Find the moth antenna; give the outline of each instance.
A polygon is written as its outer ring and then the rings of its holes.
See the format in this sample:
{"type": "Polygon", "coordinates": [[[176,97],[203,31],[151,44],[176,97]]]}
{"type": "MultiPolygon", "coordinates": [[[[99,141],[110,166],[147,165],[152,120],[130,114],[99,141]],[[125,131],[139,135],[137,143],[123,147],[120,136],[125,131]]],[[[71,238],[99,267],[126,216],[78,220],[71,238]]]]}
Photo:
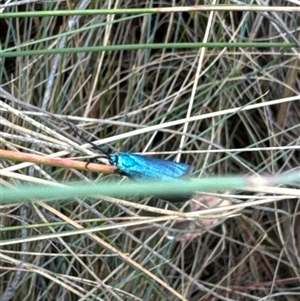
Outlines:
{"type": "Polygon", "coordinates": [[[75,136],[78,136],[83,140],[91,145],[96,149],[97,149],[103,153],[107,158],[110,158],[110,154],[103,148],[97,145],[91,141],[85,138],[81,133],[81,136],[78,132],[78,127],[74,126],[68,119],[66,120],[71,128],[74,132],[75,136]]]}
{"type": "Polygon", "coordinates": [[[92,142],[92,141],[89,140],[84,137],[81,137],[83,140],[91,145],[96,149],[97,149],[103,153],[103,154],[107,156],[108,159],[110,157],[110,155],[106,150],[92,142]]]}

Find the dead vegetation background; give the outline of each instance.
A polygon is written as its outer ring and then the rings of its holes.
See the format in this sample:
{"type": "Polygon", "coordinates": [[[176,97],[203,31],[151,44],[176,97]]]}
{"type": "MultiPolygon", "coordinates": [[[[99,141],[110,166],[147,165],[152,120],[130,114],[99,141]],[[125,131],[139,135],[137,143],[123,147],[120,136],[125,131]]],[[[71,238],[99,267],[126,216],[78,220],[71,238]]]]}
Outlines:
{"type": "MultiPolygon", "coordinates": [[[[0,99],[23,115],[20,116],[1,108],[1,148],[38,154],[54,154],[67,157],[82,156],[65,142],[53,137],[22,117],[27,116],[82,145],[83,141],[75,137],[64,121],[66,117],[90,134],[88,138],[95,140],[110,138],[110,144],[117,150],[154,154],[158,157],[175,159],[179,149],[183,151],[177,159],[194,166],[194,177],[234,174],[248,175],[284,173],[299,167],[299,101],[284,102],[243,112],[213,116],[215,112],[299,95],[299,48],[266,47],[260,48],[250,47],[223,48],[173,48],[64,53],[54,68],[58,55],[19,56],[1,59],[0,76],[6,94],[0,99]],[[156,131],[120,139],[119,135],[144,127],[208,113],[209,118],[156,131]]],[[[262,200],[266,200],[262,204],[244,208],[230,218],[214,219],[207,223],[202,220],[140,224],[139,221],[157,214],[120,205],[104,197],[79,199],[45,204],[41,200],[23,205],[2,206],[0,218],[2,240],[9,243],[1,247],[1,265],[0,300],[183,300],[300,300],[300,235],[299,200],[276,195],[269,192],[241,192],[236,190],[212,197],[217,204],[223,199],[232,204],[262,200]],[[82,234],[59,237],[60,233],[76,229],[77,225],[92,229],[97,226],[108,227],[91,235],[82,234]],[[122,222],[136,220],[136,225],[123,227],[122,222]],[[164,282],[165,286],[144,272],[148,271],[164,282]],[[270,198],[277,196],[278,202],[270,202],[270,198]],[[134,263],[143,267],[144,271],[137,269],[134,263]],[[111,251],[102,242],[112,246],[111,251]],[[21,237],[23,242],[14,242],[21,237]]],[[[18,51],[58,48],[63,32],[68,33],[63,47],[89,47],[94,46],[162,43],[233,42],[286,42],[299,41],[299,13],[273,12],[245,11],[193,12],[83,16],[79,18],[52,16],[0,19],[0,34],[2,49],[14,47],[18,51]],[[71,19],[77,21],[69,28],[71,19]]],[[[2,185],[13,185],[34,181],[63,182],[72,180],[95,181],[109,180],[114,176],[1,160],[1,170],[13,173],[2,178],[2,185]]],[[[208,1],[87,1],[87,9],[111,8],[176,7],[198,4],[210,4],[208,1]]],[[[6,11],[44,11],[75,8],[84,3],[77,1],[56,1],[8,7],[6,11]]],[[[179,211],[199,210],[199,204],[171,204],[149,197],[145,199],[131,198],[126,200],[160,208],[179,211]]],[[[298,1],[281,0],[268,5],[300,7],[298,1]]],[[[198,195],[198,201],[205,202],[211,197],[198,195]]],[[[266,4],[260,0],[248,4],[266,4]]],[[[239,1],[227,1],[236,5],[239,1]]],[[[222,4],[213,0],[211,4],[222,4]]]]}

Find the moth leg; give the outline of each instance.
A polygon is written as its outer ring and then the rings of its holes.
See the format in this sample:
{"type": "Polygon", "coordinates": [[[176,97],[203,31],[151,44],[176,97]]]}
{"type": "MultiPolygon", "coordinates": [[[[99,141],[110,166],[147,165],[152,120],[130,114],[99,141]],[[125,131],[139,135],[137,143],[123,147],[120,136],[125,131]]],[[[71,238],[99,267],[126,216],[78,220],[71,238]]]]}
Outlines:
{"type": "Polygon", "coordinates": [[[97,159],[102,158],[103,158],[103,155],[98,155],[100,156],[95,156],[89,159],[85,166],[86,169],[90,163],[97,163],[97,159]]]}
{"type": "Polygon", "coordinates": [[[123,171],[119,169],[116,169],[112,172],[115,174],[117,174],[121,176],[127,176],[123,171]]]}

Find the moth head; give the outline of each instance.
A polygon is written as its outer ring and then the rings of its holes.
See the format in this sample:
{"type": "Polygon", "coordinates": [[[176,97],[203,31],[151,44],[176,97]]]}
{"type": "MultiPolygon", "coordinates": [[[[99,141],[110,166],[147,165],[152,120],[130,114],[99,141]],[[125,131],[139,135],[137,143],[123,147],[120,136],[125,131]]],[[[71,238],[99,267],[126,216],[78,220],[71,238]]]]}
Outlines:
{"type": "Polygon", "coordinates": [[[108,159],[110,164],[116,166],[118,166],[118,154],[112,154],[114,155],[110,155],[108,159]]]}

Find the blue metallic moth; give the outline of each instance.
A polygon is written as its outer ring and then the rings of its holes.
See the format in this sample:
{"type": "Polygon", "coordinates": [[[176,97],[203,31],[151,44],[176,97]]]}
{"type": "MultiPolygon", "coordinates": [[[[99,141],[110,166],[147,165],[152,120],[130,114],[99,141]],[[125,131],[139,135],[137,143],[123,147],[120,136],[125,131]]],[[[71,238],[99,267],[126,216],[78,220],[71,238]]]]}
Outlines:
{"type": "MultiPolygon", "coordinates": [[[[85,138],[80,137],[104,154],[106,156],[99,156],[107,159],[110,164],[118,168],[117,173],[127,177],[132,180],[140,182],[151,181],[174,181],[180,185],[184,185],[185,179],[186,181],[193,171],[193,167],[189,165],[168,160],[155,158],[126,152],[120,152],[116,154],[109,154],[106,150],[85,138]]],[[[184,194],[171,195],[160,197],[171,202],[184,202],[191,198],[193,194],[182,193],[184,194]]]]}

